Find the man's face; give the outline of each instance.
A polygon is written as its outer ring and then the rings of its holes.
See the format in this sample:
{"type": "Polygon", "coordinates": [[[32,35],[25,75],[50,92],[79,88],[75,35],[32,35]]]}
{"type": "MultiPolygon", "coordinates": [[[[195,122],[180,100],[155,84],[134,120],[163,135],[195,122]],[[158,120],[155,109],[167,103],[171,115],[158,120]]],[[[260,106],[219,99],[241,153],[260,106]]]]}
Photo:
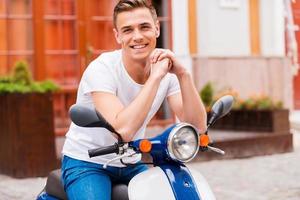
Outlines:
{"type": "Polygon", "coordinates": [[[116,39],[118,43],[122,45],[123,53],[131,59],[141,61],[145,61],[156,46],[156,39],[159,35],[159,23],[154,21],[150,12],[147,8],[138,8],[133,10],[129,11],[122,12],[118,14],[116,22],[116,29],[114,29],[116,39]]]}

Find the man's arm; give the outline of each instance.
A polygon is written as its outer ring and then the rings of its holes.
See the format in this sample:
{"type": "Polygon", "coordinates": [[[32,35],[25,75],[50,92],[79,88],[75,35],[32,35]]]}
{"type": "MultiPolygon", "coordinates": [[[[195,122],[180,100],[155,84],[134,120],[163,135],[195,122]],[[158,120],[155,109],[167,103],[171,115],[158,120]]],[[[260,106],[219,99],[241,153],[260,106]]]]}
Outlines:
{"type": "Polygon", "coordinates": [[[148,79],[141,90],[137,96],[129,105],[125,107],[115,95],[109,93],[103,92],[93,92],[92,97],[96,108],[104,117],[114,128],[122,137],[125,142],[131,141],[135,134],[143,124],[150,110],[158,89],[161,80],[165,75],[168,71],[168,58],[153,65],[151,73],[148,79]]]}
{"type": "Polygon", "coordinates": [[[166,58],[170,59],[172,64],[170,67],[170,72],[175,74],[178,78],[181,90],[181,94],[173,95],[167,98],[171,108],[179,118],[182,121],[188,122],[192,124],[200,130],[198,131],[204,132],[206,129],[206,123],[207,117],[205,108],[198,93],[194,84],[191,75],[187,71],[183,65],[177,60],[173,52],[169,50],[165,49],[158,49],[153,53],[152,62],[156,62],[166,58]]]}
{"type": "Polygon", "coordinates": [[[204,132],[206,129],[206,119],[207,121],[206,111],[204,106],[195,87],[191,76],[188,72],[185,72],[177,76],[179,81],[181,91],[182,92],[168,97],[168,102],[171,108],[179,119],[181,120],[179,121],[184,121],[190,123],[199,129],[200,132],[204,132]]]}

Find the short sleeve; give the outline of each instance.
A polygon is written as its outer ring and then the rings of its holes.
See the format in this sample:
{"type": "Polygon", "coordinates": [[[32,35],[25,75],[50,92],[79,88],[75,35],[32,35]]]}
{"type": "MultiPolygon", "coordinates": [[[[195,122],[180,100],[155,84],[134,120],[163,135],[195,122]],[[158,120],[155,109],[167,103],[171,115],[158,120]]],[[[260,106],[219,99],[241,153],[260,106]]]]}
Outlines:
{"type": "Polygon", "coordinates": [[[180,92],[180,87],[179,82],[176,76],[177,75],[171,74],[170,73],[169,84],[167,92],[167,97],[175,94],[180,92]]]}
{"type": "Polygon", "coordinates": [[[114,76],[113,70],[108,66],[99,60],[95,60],[88,66],[83,75],[81,80],[81,84],[83,89],[83,94],[87,94],[93,92],[107,92],[111,93],[116,94],[116,87],[117,89],[116,82],[114,76]]]}

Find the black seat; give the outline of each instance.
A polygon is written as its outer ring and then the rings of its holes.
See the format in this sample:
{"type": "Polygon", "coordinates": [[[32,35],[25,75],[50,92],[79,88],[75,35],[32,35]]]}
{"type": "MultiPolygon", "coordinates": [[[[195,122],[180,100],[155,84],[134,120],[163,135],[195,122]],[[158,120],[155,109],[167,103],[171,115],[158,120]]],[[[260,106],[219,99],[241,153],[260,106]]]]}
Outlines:
{"type": "MultiPolygon", "coordinates": [[[[62,200],[67,200],[67,196],[63,188],[60,177],[61,177],[61,170],[59,169],[52,171],[48,176],[45,188],[46,193],[50,195],[58,198],[62,200]]],[[[128,190],[127,185],[123,184],[114,184],[112,188],[112,200],[129,200],[128,195],[128,190]]]]}

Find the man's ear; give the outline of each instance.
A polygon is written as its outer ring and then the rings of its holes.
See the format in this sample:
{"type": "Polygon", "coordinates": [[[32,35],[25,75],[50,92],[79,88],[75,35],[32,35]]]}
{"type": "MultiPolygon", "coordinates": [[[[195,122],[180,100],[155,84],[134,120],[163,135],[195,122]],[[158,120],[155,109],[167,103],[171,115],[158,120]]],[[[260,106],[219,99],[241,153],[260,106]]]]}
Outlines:
{"type": "Polygon", "coordinates": [[[115,27],[113,30],[115,38],[118,44],[121,44],[121,40],[118,32],[115,27]]]}
{"type": "Polygon", "coordinates": [[[157,20],[155,24],[156,32],[156,37],[157,39],[160,35],[160,24],[158,20],[157,20]]]}

